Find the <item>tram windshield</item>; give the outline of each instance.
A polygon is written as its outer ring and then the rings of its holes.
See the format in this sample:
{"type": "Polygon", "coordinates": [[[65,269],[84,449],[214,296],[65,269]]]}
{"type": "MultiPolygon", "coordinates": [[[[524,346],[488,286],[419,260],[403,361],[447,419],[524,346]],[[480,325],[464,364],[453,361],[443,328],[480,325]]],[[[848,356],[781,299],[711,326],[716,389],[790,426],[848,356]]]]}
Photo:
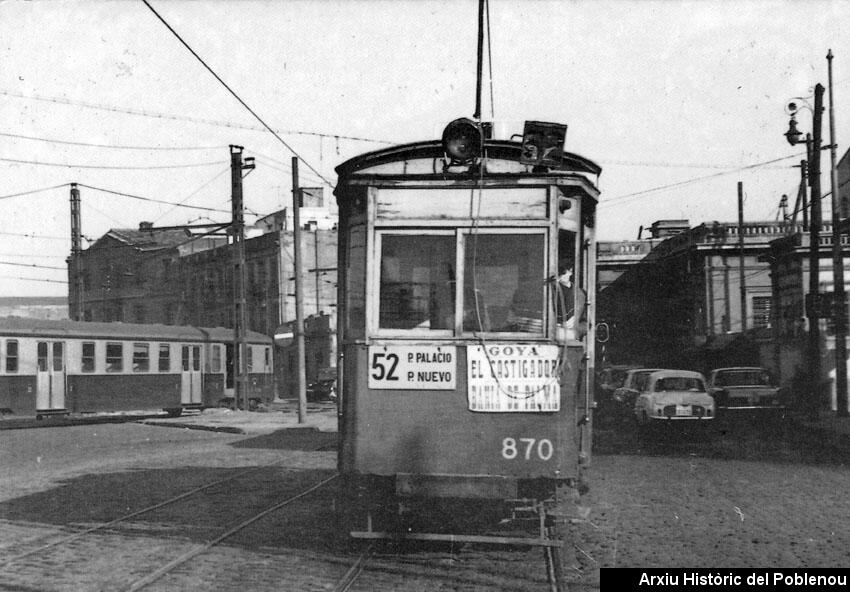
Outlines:
{"type": "Polygon", "coordinates": [[[543,234],[490,234],[475,233],[466,236],[465,244],[463,330],[477,332],[543,333],[543,315],[545,299],[544,265],[545,261],[544,238],[543,234]]]}
{"type": "Polygon", "coordinates": [[[546,234],[541,230],[515,232],[487,230],[456,229],[416,233],[410,232],[380,232],[380,264],[377,314],[379,331],[437,331],[448,337],[454,334],[457,326],[463,333],[517,333],[543,336],[546,307],[547,267],[546,234]],[[458,266],[462,266],[461,277],[456,277],[458,266]],[[456,310],[456,301],[462,306],[459,315],[456,310]]]}
{"type": "Polygon", "coordinates": [[[452,329],[454,325],[455,255],[455,238],[453,234],[434,235],[394,234],[383,234],[381,246],[379,325],[380,329],[452,329]]]}

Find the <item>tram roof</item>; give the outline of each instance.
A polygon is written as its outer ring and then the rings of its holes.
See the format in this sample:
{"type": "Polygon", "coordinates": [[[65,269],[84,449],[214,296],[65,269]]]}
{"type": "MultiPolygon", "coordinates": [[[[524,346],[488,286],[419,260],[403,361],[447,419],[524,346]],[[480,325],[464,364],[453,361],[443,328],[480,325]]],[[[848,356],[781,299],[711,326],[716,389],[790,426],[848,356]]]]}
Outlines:
{"type": "MultiPolygon", "coordinates": [[[[13,317],[0,317],[0,334],[7,336],[39,336],[61,338],[101,338],[182,341],[204,341],[209,340],[225,342],[234,340],[233,329],[219,327],[213,328],[203,328],[157,324],[139,324],[115,322],[96,322],[13,317]]],[[[271,337],[249,330],[246,334],[246,340],[253,343],[271,344],[271,337]]]]}
{"type": "MultiPolygon", "coordinates": [[[[381,175],[395,175],[403,173],[390,170],[380,165],[399,163],[415,160],[431,160],[446,157],[441,140],[433,140],[395,146],[363,154],[342,163],[335,170],[340,178],[358,173],[381,175]]],[[[512,173],[525,173],[536,176],[543,174],[556,176],[577,173],[584,173],[598,176],[601,172],[601,167],[589,159],[574,153],[563,152],[563,165],[557,168],[547,167],[546,172],[532,171],[530,166],[522,164],[507,172],[512,173]]],[[[489,139],[484,142],[484,153],[487,159],[513,162],[519,165],[523,145],[517,141],[489,139]]]]}

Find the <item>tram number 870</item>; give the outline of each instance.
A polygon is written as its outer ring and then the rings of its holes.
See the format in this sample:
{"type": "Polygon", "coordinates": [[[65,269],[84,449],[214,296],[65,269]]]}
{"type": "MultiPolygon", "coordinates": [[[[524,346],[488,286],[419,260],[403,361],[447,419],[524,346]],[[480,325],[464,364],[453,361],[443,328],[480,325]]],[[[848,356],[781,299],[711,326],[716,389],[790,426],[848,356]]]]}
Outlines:
{"type": "Polygon", "coordinates": [[[552,443],[549,439],[521,438],[517,439],[509,437],[503,439],[502,448],[502,456],[509,461],[518,458],[526,460],[534,460],[538,459],[546,461],[552,458],[554,451],[552,443]]]}

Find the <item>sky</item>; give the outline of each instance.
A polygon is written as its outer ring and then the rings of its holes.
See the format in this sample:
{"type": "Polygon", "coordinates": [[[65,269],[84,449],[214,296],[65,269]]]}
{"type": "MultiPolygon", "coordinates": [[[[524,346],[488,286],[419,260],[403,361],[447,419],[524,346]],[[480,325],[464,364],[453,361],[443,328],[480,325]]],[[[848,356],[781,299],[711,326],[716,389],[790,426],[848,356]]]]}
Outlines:
{"type": "MultiPolygon", "coordinates": [[[[84,248],[112,228],[135,228],[144,220],[160,226],[228,220],[230,199],[229,145],[244,145],[244,155],[256,157],[256,167],[243,181],[247,222],[291,204],[291,157],[298,156],[300,186],[334,186],[334,167],[354,156],[394,144],[439,138],[446,122],[475,113],[478,0],[169,0],[149,0],[151,6],[199,57],[194,56],[143,1],[34,1],[0,0],[0,290],[0,296],[67,295],[65,259],[70,251],[69,183],[80,183],[84,248]],[[279,136],[268,132],[227,87],[279,136]],[[198,57],[227,85],[216,79],[198,57]]],[[[836,140],[840,159],[850,142],[850,36],[840,34],[841,24],[850,21],[850,1],[785,1],[489,0],[489,64],[485,63],[482,116],[502,129],[521,131],[524,119],[567,123],[566,149],[601,165],[598,239],[631,240],[658,219],[687,219],[692,223],[737,221],[737,183],[743,182],[746,220],[776,220],[782,193],[795,198],[803,149],[786,144],[787,102],[811,103],[816,82],[828,86],[827,51],[832,49],[836,140]]],[[[799,129],[812,131],[811,112],[799,112],[799,129]]],[[[829,191],[829,154],[825,151],[823,187],[829,191]]],[[[824,112],[824,144],[829,143],[828,112],[824,112]]]]}

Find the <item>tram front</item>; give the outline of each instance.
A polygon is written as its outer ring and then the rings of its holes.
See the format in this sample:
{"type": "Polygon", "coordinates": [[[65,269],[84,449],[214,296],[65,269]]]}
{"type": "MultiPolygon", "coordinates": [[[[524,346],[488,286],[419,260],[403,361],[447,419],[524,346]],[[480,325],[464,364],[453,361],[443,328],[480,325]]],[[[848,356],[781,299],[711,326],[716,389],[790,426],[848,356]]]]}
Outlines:
{"type": "MultiPolygon", "coordinates": [[[[597,164],[577,155],[550,149],[553,124],[527,123],[523,142],[480,138],[481,126],[460,120],[447,127],[443,140],[416,143],[365,154],[339,165],[336,193],[339,205],[339,307],[340,431],[339,470],[352,488],[377,488],[401,500],[457,499],[550,499],[558,485],[575,485],[589,457],[589,406],[593,371],[593,292],[595,283],[593,227],[598,192],[593,179],[601,172],[597,164]]],[[[563,125],[555,128],[563,144],[563,125]]]]}

